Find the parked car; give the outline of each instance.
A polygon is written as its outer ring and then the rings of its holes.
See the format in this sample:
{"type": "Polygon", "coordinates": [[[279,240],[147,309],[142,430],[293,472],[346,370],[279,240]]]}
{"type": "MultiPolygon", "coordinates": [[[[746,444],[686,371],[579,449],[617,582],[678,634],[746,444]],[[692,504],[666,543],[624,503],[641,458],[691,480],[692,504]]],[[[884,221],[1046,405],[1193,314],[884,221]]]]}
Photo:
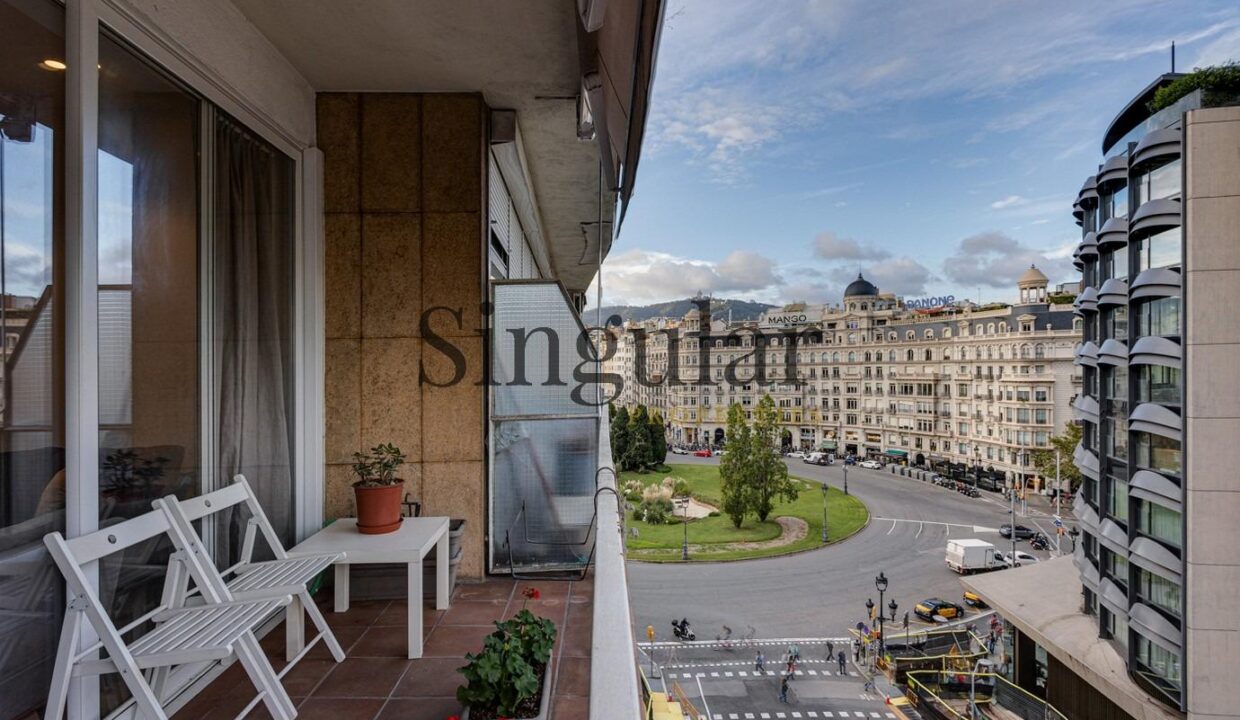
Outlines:
{"type": "Polygon", "coordinates": [[[712,456],[711,450],[701,449],[693,452],[693,456],[698,457],[704,457],[708,458],[712,456]]]}
{"type": "Polygon", "coordinates": [[[960,605],[938,598],[930,598],[918,603],[914,608],[915,615],[932,622],[936,616],[948,620],[957,619],[964,616],[964,610],[960,605]]]}
{"type": "Polygon", "coordinates": [[[803,451],[795,450],[787,453],[786,457],[791,458],[804,458],[805,454],[803,451]]]}
{"type": "Polygon", "coordinates": [[[686,448],[678,446],[671,447],[671,453],[679,455],[687,455],[690,453],[686,448]]]}
{"type": "Polygon", "coordinates": [[[878,461],[872,460],[867,460],[859,463],[859,466],[864,468],[871,469],[881,469],[882,465],[878,461]]]}
{"type": "Polygon", "coordinates": [[[998,555],[1008,567],[1016,567],[1033,564],[1038,562],[1038,558],[1032,554],[1018,550],[1014,552],[1000,552],[998,555]],[[1014,556],[1015,562],[1012,561],[1014,556]]]}
{"type": "MultiPolygon", "coordinates": [[[[1015,525],[1015,535],[1017,539],[1024,540],[1034,537],[1036,531],[1026,526],[1020,525],[1015,525]]],[[[999,527],[1000,535],[1005,538],[1011,538],[1013,533],[1013,528],[1011,524],[1005,523],[999,527]]]]}
{"type": "Polygon", "coordinates": [[[962,599],[964,603],[972,607],[979,608],[987,608],[988,606],[982,597],[973,591],[964,591],[962,599]]]}

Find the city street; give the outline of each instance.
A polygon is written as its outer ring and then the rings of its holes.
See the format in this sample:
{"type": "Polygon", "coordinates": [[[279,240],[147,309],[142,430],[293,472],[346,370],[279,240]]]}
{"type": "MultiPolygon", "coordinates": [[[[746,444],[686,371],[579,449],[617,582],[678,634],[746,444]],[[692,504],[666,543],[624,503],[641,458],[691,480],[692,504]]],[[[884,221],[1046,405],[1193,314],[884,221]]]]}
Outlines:
{"type": "MultiPolygon", "coordinates": [[[[739,636],[752,626],[758,638],[839,636],[865,617],[866,598],[879,602],[873,579],[882,570],[890,581],[883,605],[894,599],[898,604],[896,627],[907,610],[913,627],[924,626],[911,611],[918,601],[937,596],[959,604],[962,591],[958,576],[944,565],[944,553],[948,538],[979,538],[993,542],[1002,550],[1009,550],[1011,542],[1000,537],[998,527],[1008,521],[1008,506],[998,494],[983,491],[981,498],[970,498],[945,488],[888,472],[848,467],[848,490],[866,503],[872,517],[868,526],[853,537],[830,547],[784,557],[727,563],[671,564],[628,563],[630,593],[638,638],[645,638],[647,624],[653,626],[659,639],[671,636],[670,620],[687,616],[700,639],[715,638],[726,624],[739,636]]],[[[826,467],[810,465],[793,458],[787,462],[793,475],[843,488],[844,467],[839,463],[826,467]]],[[[1017,522],[1054,536],[1051,516],[1032,509],[1028,517],[1019,516],[1017,522]]],[[[717,459],[673,456],[669,463],[717,463],[717,459]]],[[[1044,559],[1048,553],[1034,552],[1023,540],[1016,547],[1044,559]]],[[[1064,552],[1070,551],[1070,542],[1065,538],[1064,552]]]]}

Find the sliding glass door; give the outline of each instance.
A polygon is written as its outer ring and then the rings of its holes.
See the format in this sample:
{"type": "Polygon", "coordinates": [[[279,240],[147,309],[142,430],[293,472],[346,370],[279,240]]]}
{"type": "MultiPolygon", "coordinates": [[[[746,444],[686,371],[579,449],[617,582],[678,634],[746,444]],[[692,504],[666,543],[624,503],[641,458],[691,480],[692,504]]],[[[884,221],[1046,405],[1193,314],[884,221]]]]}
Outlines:
{"type": "Polygon", "coordinates": [[[47,532],[65,529],[65,467],[63,267],[65,241],[63,164],[64,158],[64,10],[51,0],[0,0],[0,639],[0,720],[21,717],[44,704],[64,604],[63,585],[40,540],[47,532]]]}
{"type": "MultiPolygon", "coordinates": [[[[237,473],[248,477],[276,529],[291,543],[295,525],[295,373],[296,163],[112,32],[99,29],[98,106],[81,110],[97,118],[97,225],[88,224],[80,238],[67,238],[66,185],[66,108],[77,108],[66,94],[65,11],[55,0],[0,0],[0,720],[38,716],[45,700],[65,602],[62,583],[41,542],[46,532],[65,531],[67,513],[79,519],[87,497],[98,499],[98,528],[149,512],[153,500],[173,493],[184,499],[228,484],[237,473]],[[71,326],[98,338],[98,358],[72,358],[97,370],[98,422],[66,414],[66,386],[83,382],[66,352],[71,326]],[[82,237],[97,243],[96,284],[79,290],[96,293],[97,313],[67,324],[66,313],[78,311],[66,298],[66,258],[81,250],[82,237]],[[98,451],[78,478],[66,478],[66,438],[98,433],[98,451]]],[[[98,563],[98,594],[119,626],[159,604],[170,549],[165,541],[154,541],[98,563]]],[[[201,527],[220,566],[232,563],[238,551],[245,518],[225,517],[201,527]]],[[[129,694],[113,675],[101,678],[98,708],[78,708],[100,716],[125,705],[129,694]]],[[[188,667],[173,682],[203,671],[188,667]]],[[[92,530],[93,515],[79,523],[92,530]]]]}

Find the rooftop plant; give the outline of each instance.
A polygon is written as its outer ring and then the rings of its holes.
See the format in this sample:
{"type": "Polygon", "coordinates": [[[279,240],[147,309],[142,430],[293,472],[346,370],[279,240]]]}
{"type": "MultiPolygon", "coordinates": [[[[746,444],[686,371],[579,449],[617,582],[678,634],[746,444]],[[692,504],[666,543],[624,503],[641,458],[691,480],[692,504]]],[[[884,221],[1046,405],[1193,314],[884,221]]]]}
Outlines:
{"type": "Polygon", "coordinates": [[[1203,105],[1208,106],[1216,106],[1240,102],[1240,63],[1230,61],[1219,65],[1195,69],[1156,91],[1149,107],[1151,112],[1157,112],[1172,105],[1180,99],[1198,89],[1203,89],[1203,105]]]}
{"type": "Polygon", "coordinates": [[[354,461],[352,468],[358,479],[354,484],[355,487],[372,487],[398,485],[403,481],[396,477],[396,470],[405,461],[405,456],[400,449],[391,444],[382,444],[372,448],[369,453],[355,453],[353,457],[354,461]]]}

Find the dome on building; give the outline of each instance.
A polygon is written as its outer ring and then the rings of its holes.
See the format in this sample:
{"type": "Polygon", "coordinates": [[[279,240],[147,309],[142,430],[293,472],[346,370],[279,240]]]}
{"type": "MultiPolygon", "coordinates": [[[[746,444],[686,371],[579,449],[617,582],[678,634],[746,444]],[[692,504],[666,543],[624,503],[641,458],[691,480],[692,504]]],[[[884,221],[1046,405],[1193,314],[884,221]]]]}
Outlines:
{"type": "Polygon", "coordinates": [[[878,296],[878,288],[871,283],[865,280],[859,272],[858,278],[847,286],[844,292],[844,297],[863,296],[878,296]]]}
{"type": "Polygon", "coordinates": [[[1036,265],[1031,265],[1030,268],[1023,273],[1018,280],[1018,286],[1034,285],[1041,284],[1045,285],[1048,281],[1048,277],[1034,266],[1036,265]]]}

